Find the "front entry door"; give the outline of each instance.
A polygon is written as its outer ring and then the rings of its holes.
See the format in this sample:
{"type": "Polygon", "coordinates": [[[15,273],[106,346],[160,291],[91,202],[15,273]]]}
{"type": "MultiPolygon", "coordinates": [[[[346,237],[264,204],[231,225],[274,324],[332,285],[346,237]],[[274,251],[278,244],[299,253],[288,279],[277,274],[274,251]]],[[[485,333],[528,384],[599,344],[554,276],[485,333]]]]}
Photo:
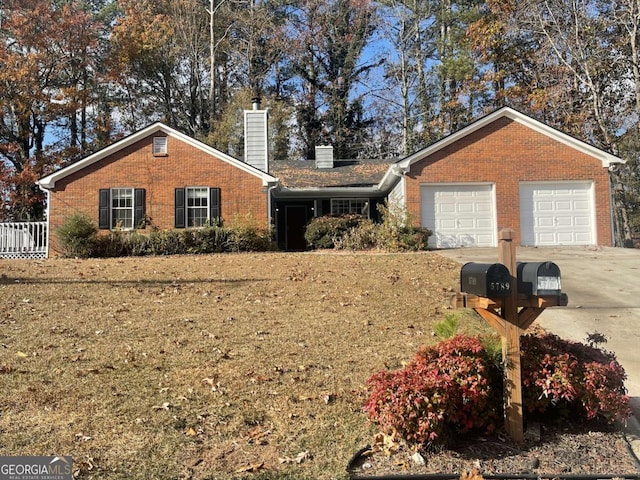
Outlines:
{"type": "Polygon", "coordinates": [[[304,237],[305,229],[308,219],[308,208],[304,205],[287,205],[285,208],[285,227],[286,231],[285,238],[286,251],[305,250],[307,247],[306,241],[304,237]]]}

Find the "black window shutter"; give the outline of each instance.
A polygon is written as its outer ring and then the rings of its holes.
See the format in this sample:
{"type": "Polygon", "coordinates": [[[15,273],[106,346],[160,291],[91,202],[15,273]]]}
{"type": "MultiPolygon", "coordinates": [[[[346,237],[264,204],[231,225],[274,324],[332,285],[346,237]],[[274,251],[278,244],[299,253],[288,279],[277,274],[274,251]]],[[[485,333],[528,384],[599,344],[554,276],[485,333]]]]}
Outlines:
{"type": "Polygon", "coordinates": [[[175,215],[174,224],[175,228],[185,228],[185,215],[186,211],[185,198],[185,188],[175,188],[175,215]]]}
{"type": "Polygon", "coordinates": [[[99,189],[99,229],[110,229],[110,189],[99,189]]]}
{"type": "Polygon", "coordinates": [[[136,229],[140,228],[144,229],[146,224],[145,219],[145,207],[146,193],[145,189],[134,189],[134,218],[133,227],[136,229]]]}
{"type": "Polygon", "coordinates": [[[220,193],[220,188],[215,188],[211,187],[209,192],[210,202],[210,221],[212,224],[216,223],[220,220],[221,216],[220,193]]]}

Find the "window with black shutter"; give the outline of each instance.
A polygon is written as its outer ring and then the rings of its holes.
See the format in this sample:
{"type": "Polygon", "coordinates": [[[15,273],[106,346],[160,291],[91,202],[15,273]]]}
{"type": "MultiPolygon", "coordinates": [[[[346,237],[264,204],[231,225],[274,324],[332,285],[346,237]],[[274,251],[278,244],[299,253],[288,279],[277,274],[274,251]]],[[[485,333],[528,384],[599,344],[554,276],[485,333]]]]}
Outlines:
{"type": "Polygon", "coordinates": [[[99,189],[99,229],[110,229],[110,189],[99,189]]]}
{"type": "Polygon", "coordinates": [[[175,188],[175,228],[201,227],[218,223],[221,217],[221,201],[220,188],[212,187],[185,187],[185,188],[175,188]]]}
{"type": "Polygon", "coordinates": [[[145,227],[146,205],[146,196],[145,189],[124,188],[118,187],[119,188],[103,189],[99,189],[99,219],[98,223],[100,229],[116,229],[129,230],[145,227]]]}
{"type": "Polygon", "coordinates": [[[175,228],[185,228],[186,224],[186,216],[185,193],[185,188],[175,188],[175,199],[174,206],[175,204],[174,225],[175,228]]]}
{"type": "Polygon", "coordinates": [[[133,227],[137,229],[144,229],[146,225],[146,214],[145,210],[146,206],[146,193],[145,189],[134,189],[134,216],[133,227]]]}
{"type": "Polygon", "coordinates": [[[220,198],[221,188],[210,188],[210,209],[209,220],[212,224],[220,222],[221,218],[221,211],[220,198]]]}

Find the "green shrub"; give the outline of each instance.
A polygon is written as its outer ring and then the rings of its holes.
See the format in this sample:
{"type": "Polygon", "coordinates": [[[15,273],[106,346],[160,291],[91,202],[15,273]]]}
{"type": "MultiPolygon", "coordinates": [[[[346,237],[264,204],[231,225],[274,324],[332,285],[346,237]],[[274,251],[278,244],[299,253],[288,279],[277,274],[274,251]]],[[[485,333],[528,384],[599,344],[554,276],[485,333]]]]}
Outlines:
{"type": "Polygon", "coordinates": [[[154,255],[173,255],[181,253],[184,253],[184,251],[181,240],[180,232],[176,230],[170,230],[166,231],[154,231],[149,236],[149,254],[154,255]]]}
{"type": "Polygon", "coordinates": [[[150,237],[147,235],[138,234],[137,232],[131,232],[131,234],[128,238],[128,244],[129,242],[128,251],[128,255],[135,256],[141,256],[150,255],[150,237]]]}
{"type": "Polygon", "coordinates": [[[94,257],[112,257],[135,256],[143,256],[149,254],[149,236],[139,234],[135,231],[131,231],[115,230],[106,235],[100,235],[96,242],[96,247],[93,253],[94,257]]]}
{"type": "Polygon", "coordinates": [[[360,215],[353,214],[338,216],[324,216],[314,218],[307,226],[304,237],[311,248],[325,249],[332,248],[340,249],[361,250],[378,249],[393,252],[427,250],[428,240],[432,233],[426,228],[413,226],[409,215],[403,208],[395,206],[379,205],[378,207],[382,216],[382,223],[376,225],[370,220],[360,215]]]}
{"type": "Polygon", "coordinates": [[[459,316],[455,313],[447,313],[444,315],[444,319],[438,322],[434,326],[434,332],[437,338],[441,340],[445,340],[453,337],[458,333],[459,323],[459,316]]]}
{"type": "Polygon", "coordinates": [[[360,250],[367,250],[379,248],[379,228],[370,219],[365,219],[356,226],[345,232],[343,236],[335,239],[335,249],[360,250]]]}
{"type": "Polygon", "coordinates": [[[217,253],[245,251],[266,251],[274,249],[270,231],[245,225],[230,229],[217,226],[209,226],[197,229],[159,231],[154,229],[149,235],[143,235],[135,231],[124,231],[118,230],[97,237],[92,244],[90,255],[98,257],[191,254],[217,253]]]}
{"type": "Polygon", "coordinates": [[[426,250],[428,246],[428,239],[433,233],[424,227],[414,226],[412,217],[405,208],[394,204],[389,204],[385,203],[377,206],[382,218],[382,222],[379,227],[379,243],[385,250],[394,252],[409,251],[417,251],[426,250]]]}
{"type": "Polygon", "coordinates": [[[198,253],[198,248],[195,236],[195,230],[188,229],[184,229],[179,231],[179,241],[180,249],[177,253],[189,254],[198,253]]]}
{"type": "Polygon", "coordinates": [[[239,252],[268,251],[275,249],[272,237],[272,232],[267,229],[262,229],[252,225],[244,225],[230,229],[227,241],[229,251],[239,252]]]}
{"type": "Polygon", "coordinates": [[[207,226],[193,232],[199,248],[198,253],[218,253],[230,251],[229,241],[230,233],[229,229],[226,229],[219,226],[207,226]]]}
{"type": "Polygon", "coordinates": [[[93,255],[96,245],[98,234],[98,228],[94,221],[86,214],[77,213],[68,217],[62,225],[58,228],[56,232],[61,250],[64,256],[85,258],[93,255]]]}
{"type": "Polygon", "coordinates": [[[339,245],[342,240],[351,230],[360,226],[363,222],[368,221],[364,216],[353,214],[337,216],[323,216],[312,219],[307,226],[305,232],[305,239],[309,247],[320,249],[328,249],[336,247],[336,241],[339,245]]]}

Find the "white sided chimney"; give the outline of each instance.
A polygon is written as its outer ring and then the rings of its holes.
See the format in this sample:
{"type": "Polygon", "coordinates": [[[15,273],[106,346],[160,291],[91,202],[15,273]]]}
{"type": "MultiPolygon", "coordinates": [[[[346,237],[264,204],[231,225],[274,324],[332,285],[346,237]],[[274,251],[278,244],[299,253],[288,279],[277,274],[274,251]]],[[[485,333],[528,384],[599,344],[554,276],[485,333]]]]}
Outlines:
{"type": "Polygon", "coordinates": [[[260,110],[260,98],[252,98],[252,110],[244,110],[245,147],[244,152],[245,162],[265,172],[268,172],[268,119],[267,110],[260,110]]]}
{"type": "Polygon", "coordinates": [[[316,146],[315,150],[316,168],[321,169],[330,169],[334,167],[333,148],[332,146],[316,146]]]}

